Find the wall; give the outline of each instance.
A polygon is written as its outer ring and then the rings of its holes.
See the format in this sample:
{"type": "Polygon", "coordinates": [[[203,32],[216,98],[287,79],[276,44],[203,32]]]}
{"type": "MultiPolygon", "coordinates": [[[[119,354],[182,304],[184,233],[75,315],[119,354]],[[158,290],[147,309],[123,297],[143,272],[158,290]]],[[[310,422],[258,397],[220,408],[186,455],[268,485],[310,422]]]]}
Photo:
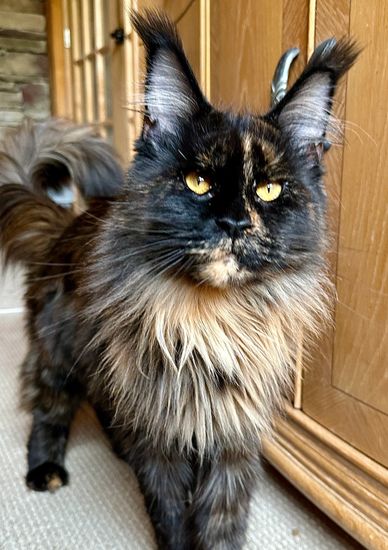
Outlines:
{"type": "Polygon", "coordinates": [[[41,0],[0,0],[0,138],[7,127],[18,125],[24,116],[30,116],[35,119],[42,119],[50,115],[49,76],[46,36],[45,2],[41,0]]]}

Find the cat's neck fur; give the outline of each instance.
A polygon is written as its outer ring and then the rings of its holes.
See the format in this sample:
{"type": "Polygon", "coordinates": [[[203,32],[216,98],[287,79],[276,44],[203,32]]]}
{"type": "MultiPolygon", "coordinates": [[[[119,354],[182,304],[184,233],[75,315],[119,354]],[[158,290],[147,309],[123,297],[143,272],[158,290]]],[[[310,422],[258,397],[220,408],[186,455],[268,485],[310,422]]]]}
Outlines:
{"type": "Polygon", "coordinates": [[[279,404],[283,391],[290,385],[297,349],[308,334],[315,330],[317,317],[326,317],[325,292],[325,279],[315,274],[287,275],[273,281],[269,290],[257,285],[224,289],[196,286],[186,281],[167,277],[149,277],[139,270],[120,294],[127,297],[116,305],[102,324],[99,339],[109,343],[105,355],[104,368],[115,404],[117,422],[127,423],[130,428],[146,427],[147,435],[158,445],[177,445],[182,449],[190,449],[194,440],[198,451],[201,455],[219,444],[230,447],[239,446],[248,440],[256,440],[269,429],[271,412],[279,404]]]}

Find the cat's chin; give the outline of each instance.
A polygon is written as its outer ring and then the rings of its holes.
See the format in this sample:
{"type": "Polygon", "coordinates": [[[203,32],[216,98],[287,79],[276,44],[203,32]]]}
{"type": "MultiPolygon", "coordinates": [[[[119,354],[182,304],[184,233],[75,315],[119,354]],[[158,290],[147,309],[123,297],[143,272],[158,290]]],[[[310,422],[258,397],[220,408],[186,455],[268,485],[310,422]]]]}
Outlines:
{"type": "Polygon", "coordinates": [[[245,268],[240,266],[236,258],[233,254],[226,254],[212,260],[201,267],[197,275],[197,279],[203,284],[218,288],[226,288],[230,286],[236,286],[243,285],[254,280],[255,277],[253,273],[245,268]]]}

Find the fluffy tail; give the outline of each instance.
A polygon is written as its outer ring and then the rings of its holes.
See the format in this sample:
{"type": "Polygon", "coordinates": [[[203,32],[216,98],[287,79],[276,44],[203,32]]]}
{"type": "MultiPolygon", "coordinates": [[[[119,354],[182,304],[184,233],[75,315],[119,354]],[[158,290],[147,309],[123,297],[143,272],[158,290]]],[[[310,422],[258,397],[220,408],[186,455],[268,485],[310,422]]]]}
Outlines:
{"type": "Polygon", "coordinates": [[[74,217],[74,213],[59,206],[48,198],[47,193],[50,189],[58,191],[66,186],[75,185],[85,199],[93,197],[105,197],[117,195],[122,188],[124,180],[123,172],[117,157],[112,148],[93,132],[90,127],[79,126],[66,122],[53,119],[43,123],[34,123],[27,119],[21,127],[8,133],[0,145],[0,243],[5,261],[27,263],[43,261],[48,251],[74,217]]]}
{"type": "Polygon", "coordinates": [[[17,262],[25,264],[43,262],[47,253],[68,225],[72,222],[74,215],[70,210],[62,208],[43,196],[39,197],[25,187],[15,184],[8,184],[0,187],[0,242],[4,263],[17,262]]]}
{"type": "Polygon", "coordinates": [[[0,185],[7,184],[22,184],[39,194],[45,193],[50,188],[57,190],[72,182],[80,191],[85,198],[107,196],[113,196],[119,193],[123,185],[124,175],[117,156],[113,149],[102,139],[95,132],[92,127],[76,125],[66,121],[55,119],[50,119],[42,123],[33,122],[27,118],[19,128],[9,131],[0,145],[0,185]]]}

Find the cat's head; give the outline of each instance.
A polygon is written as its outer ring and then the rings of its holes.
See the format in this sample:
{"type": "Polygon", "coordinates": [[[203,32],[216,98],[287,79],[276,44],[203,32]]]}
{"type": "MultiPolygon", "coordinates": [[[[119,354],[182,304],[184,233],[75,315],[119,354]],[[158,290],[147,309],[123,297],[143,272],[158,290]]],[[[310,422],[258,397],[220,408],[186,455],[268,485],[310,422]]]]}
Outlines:
{"type": "Polygon", "coordinates": [[[320,263],[325,241],[325,195],[321,180],[322,145],[329,125],[333,94],[338,80],[353,63],[357,55],[354,45],[346,40],[328,40],[317,48],[301,76],[278,105],[265,115],[224,112],[213,107],[204,97],[185,55],[175,29],[165,16],[149,11],[144,17],[137,14],[131,16],[134,26],[145,44],[147,59],[144,106],[145,110],[142,134],[137,142],[135,159],[129,174],[129,191],[132,203],[130,220],[143,258],[152,263],[154,270],[183,274],[199,283],[219,287],[266,280],[291,272],[308,269],[320,263]]]}

